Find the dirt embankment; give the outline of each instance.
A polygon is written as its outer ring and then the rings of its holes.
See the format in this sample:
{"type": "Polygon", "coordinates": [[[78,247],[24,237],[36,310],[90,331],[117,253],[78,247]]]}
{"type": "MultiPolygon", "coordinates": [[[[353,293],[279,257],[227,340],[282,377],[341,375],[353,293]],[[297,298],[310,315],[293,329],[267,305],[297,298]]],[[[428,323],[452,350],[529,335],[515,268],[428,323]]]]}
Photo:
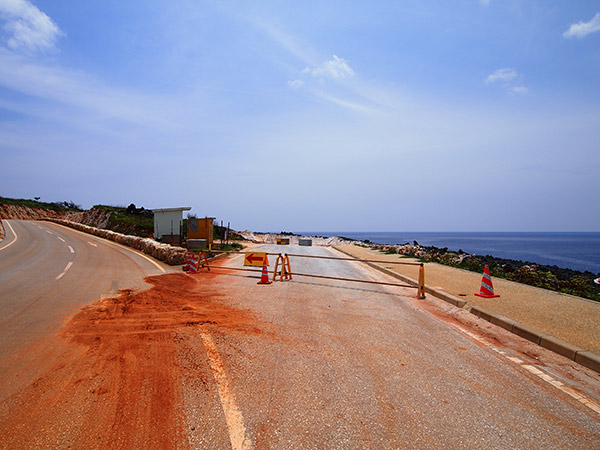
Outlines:
{"type": "Polygon", "coordinates": [[[99,228],[106,228],[111,213],[95,207],[86,211],[69,211],[57,209],[41,208],[31,208],[26,206],[5,204],[0,204],[0,219],[37,220],[52,218],[72,221],[99,228]]]}
{"type": "Polygon", "coordinates": [[[0,204],[0,219],[34,220],[38,220],[48,218],[57,218],[79,222],[83,219],[84,212],[70,211],[56,209],[40,208],[32,208],[25,206],[5,204],[0,204]]]}
{"type": "Polygon", "coordinates": [[[54,365],[27,388],[7,400],[0,411],[0,448],[185,448],[187,439],[185,428],[186,413],[182,405],[182,377],[193,377],[206,383],[207,375],[200,368],[198,362],[181,355],[194,355],[193,349],[185,349],[183,335],[192,332],[262,334],[255,317],[246,310],[232,308],[222,301],[217,275],[204,273],[200,276],[171,274],[146,278],[153,288],[142,292],[122,291],[118,297],[102,300],[84,308],[67,323],[60,336],[70,344],[54,365]]]}

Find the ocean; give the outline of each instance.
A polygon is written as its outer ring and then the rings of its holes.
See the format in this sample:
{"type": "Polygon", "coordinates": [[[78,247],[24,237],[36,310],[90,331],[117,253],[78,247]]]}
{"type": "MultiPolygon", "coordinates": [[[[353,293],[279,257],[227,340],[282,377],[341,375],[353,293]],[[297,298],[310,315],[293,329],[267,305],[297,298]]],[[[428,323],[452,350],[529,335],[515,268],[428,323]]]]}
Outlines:
{"type": "Polygon", "coordinates": [[[462,250],[467,253],[492,256],[502,258],[533,262],[538,264],[551,265],[581,271],[589,271],[600,275],[600,232],[296,232],[300,234],[310,236],[341,236],[357,240],[369,240],[374,243],[383,244],[401,244],[417,242],[423,246],[433,246],[454,251],[462,250]]]}

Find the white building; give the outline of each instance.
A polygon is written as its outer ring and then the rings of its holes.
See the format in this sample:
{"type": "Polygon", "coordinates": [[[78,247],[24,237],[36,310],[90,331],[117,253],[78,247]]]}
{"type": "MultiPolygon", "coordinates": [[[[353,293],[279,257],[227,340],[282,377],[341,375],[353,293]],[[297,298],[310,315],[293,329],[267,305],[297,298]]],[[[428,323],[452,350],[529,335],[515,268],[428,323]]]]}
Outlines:
{"type": "Polygon", "coordinates": [[[171,208],[153,209],[154,215],[154,239],[169,242],[180,241],[182,228],[183,212],[191,210],[191,207],[179,207],[175,208],[171,208]]]}

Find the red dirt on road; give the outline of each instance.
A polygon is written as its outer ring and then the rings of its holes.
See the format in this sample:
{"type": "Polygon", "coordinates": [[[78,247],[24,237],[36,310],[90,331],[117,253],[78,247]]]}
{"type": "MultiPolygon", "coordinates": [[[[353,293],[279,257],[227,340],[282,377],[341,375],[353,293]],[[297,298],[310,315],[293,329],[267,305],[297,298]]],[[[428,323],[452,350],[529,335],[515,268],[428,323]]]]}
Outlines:
{"type": "Polygon", "coordinates": [[[186,442],[180,404],[182,400],[181,384],[182,370],[177,359],[177,342],[175,331],[184,327],[201,327],[216,331],[260,334],[261,330],[255,326],[256,320],[247,310],[230,308],[219,298],[224,296],[216,286],[215,279],[220,275],[208,274],[196,277],[180,273],[145,278],[154,287],[141,292],[122,291],[118,297],[101,300],[83,309],[69,320],[60,336],[66,343],[65,350],[51,367],[30,386],[5,401],[0,410],[0,447],[5,448],[107,448],[176,448],[186,442]]]}

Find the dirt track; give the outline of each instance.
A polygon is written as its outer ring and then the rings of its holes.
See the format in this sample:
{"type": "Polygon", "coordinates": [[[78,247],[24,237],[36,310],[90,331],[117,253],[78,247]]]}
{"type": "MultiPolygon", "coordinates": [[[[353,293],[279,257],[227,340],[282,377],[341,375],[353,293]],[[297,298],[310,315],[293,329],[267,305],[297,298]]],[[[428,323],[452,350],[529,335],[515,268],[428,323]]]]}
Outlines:
{"type": "MultiPolygon", "coordinates": [[[[230,308],[219,302],[220,293],[212,286],[210,274],[197,279],[182,273],[146,278],[154,287],[139,293],[123,291],[119,297],[103,300],[83,309],[70,320],[61,335],[69,344],[50,369],[30,386],[9,401],[10,407],[3,408],[0,426],[2,448],[98,448],[108,445],[118,448],[176,448],[188,439],[183,433],[182,384],[182,365],[188,377],[194,365],[178,359],[185,359],[185,341],[178,337],[178,330],[202,325],[254,334],[262,332],[255,326],[256,321],[247,311],[230,308]]],[[[205,378],[205,373],[195,373],[196,377],[205,378]]]]}

